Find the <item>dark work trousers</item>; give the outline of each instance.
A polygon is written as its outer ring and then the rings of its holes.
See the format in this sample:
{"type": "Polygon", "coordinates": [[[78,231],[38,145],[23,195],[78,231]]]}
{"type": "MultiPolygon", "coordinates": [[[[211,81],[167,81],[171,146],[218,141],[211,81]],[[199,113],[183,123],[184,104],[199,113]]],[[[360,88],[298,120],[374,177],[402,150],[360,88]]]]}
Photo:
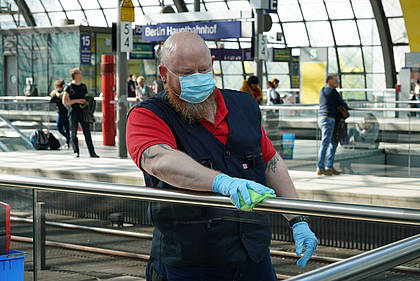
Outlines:
{"type": "MultiPolygon", "coordinates": [[[[163,264],[160,270],[163,271],[161,276],[150,274],[150,268],[146,269],[146,281],[196,281],[198,280],[203,281],[277,281],[277,278],[271,262],[269,251],[266,255],[258,264],[249,259],[245,263],[235,266],[229,266],[229,265],[217,267],[194,267],[190,266],[180,267],[174,267],[163,264]]],[[[159,270],[155,267],[155,272],[159,270]]],[[[146,266],[150,267],[151,263],[146,266]]]]}
{"type": "Polygon", "coordinates": [[[66,144],[69,144],[70,140],[70,136],[69,121],[68,115],[65,113],[58,113],[58,114],[56,122],[56,127],[59,132],[66,138],[66,144]]]}
{"type": "Polygon", "coordinates": [[[92,141],[90,129],[90,124],[86,122],[83,121],[83,114],[82,112],[72,111],[69,116],[70,121],[71,139],[71,143],[73,147],[74,153],[79,153],[79,148],[78,143],[77,132],[78,124],[80,123],[90,155],[95,155],[94,147],[92,141]]]}

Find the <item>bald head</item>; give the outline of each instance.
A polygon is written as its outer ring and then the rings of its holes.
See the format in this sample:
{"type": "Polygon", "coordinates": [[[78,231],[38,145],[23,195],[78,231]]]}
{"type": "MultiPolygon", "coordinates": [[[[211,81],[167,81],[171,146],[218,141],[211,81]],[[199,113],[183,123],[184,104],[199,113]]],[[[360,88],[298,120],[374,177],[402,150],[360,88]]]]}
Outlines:
{"type": "Polygon", "coordinates": [[[160,54],[160,60],[162,65],[166,65],[172,60],[173,56],[181,55],[184,53],[188,55],[189,52],[200,51],[206,54],[210,62],[211,56],[210,51],[205,42],[200,36],[194,33],[188,32],[180,32],[172,35],[166,40],[162,47],[160,54]]]}
{"type": "Polygon", "coordinates": [[[171,35],[166,41],[161,48],[160,57],[161,62],[159,66],[159,70],[161,77],[167,88],[170,87],[179,95],[181,91],[179,80],[179,76],[189,76],[196,73],[207,73],[213,70],[212,66],[214,59],[211,55],[210,51],[205,42],[201,37],[194,33],[186,32],[182,32],[171,35]]]}

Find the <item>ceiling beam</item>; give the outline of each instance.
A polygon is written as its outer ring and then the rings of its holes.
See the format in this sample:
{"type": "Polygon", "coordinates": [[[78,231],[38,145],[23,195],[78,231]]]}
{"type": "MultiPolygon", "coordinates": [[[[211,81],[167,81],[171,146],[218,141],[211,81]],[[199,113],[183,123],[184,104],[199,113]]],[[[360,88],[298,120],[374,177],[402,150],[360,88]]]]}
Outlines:
{"type": "Polygon", "coordinates": [[[394,56],[393,48],[392,39],[389,26],[384,10],[381,0],[370,0],[372,8],[378,29],[383,55],[385,72],[386,82],[386,88],[394,88],[396,85],[396,70],[394,56]]]}
{"type": "Polygon", "coordinates": [[[179,13],[188,12],[188,10],[184,1],[185,0],[174,0],[174,5],[175,5],[178,12],[179,13]]]}
{"type": "Polygon", "coordinates": [[[17,5],[24,18],[27,25],[28,26],[36,26],[36,23],[34,18],[25,0],[14,0],[16,5],[17,5]]]}

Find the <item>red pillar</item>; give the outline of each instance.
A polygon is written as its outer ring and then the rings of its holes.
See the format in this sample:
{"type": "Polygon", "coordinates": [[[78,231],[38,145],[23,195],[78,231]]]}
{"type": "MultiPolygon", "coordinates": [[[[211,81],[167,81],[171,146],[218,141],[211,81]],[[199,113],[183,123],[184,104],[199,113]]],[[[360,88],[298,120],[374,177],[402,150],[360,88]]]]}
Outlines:
{"type": "Polygon", "coordinates": [[[113,55],[102,55],[101,58],[102,89],[103,96],[102,107],[102,113],[103,117],[102,124],[103,141],[103,145],[107,145],[114,146],[115,144],[116,129],[115,126],[115,109],[114,105],[109,102],[114,101],[115,93],[115,61],[113,55]]]}

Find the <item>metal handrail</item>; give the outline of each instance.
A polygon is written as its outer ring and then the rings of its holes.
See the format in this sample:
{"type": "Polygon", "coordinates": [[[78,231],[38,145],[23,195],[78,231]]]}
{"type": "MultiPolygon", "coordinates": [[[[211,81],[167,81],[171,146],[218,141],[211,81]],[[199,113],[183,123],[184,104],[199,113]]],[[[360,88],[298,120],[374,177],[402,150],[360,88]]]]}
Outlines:
{"type": "Polygon", "coordinates": [[[336,263],[331,264],[309,272],[287,279],[290,281],[322,281],[326,280],[331,281],[336,281],[340,280],[345,281],[359,280],[412,260],[420,256],[420,234],[404,239],[358,255],[352,257],[336,263]]]}
{"type": "Polygon", "coordinates": [[[0,114],[0,120],[4,122],[7,126],[18,134],[23,141],[27,144],[28,148],[33,148],[32,144],[26,135],[20,130],[16,127],[6,118],[0,114]]]}
{"type": "MultiPolygon", "coordinates": [[[[145,200],[196,205],[229,208],[235,208],[227,197],[219,196],[212,193],[167,190],[163,189],[101,182],[77,181],[73,180],[23,176],[16,175],[2,174],[0,180],[0,186],[22,188],[26,188],[44,191],[53,191],[77,193],[139,199],[145,200]]],[[[420,225],[420,210],[416,209],[412,209],[388,207],[331,202],[279,198],[267,199],[264,203],[259,204],[254,210],[267,212],[284,213],[303,214],[317,216],[343,218],[401,224],[420,225]]]]}
{"type": "MultiPolygon", "coordinates": [[[[319,106],[317,105],[291,105],[288,104],[284,105],[267,105],[263,106],[263,105],[259,106],[261,110],[297,110],[308,111],[319,110],[319,106]]],[[[389,108],[351,108],[350,111],[375,111],[386,112],[384,111],[393,112],[420,112],[420,108],[393,108],[387,107],[389,108]]]]}

